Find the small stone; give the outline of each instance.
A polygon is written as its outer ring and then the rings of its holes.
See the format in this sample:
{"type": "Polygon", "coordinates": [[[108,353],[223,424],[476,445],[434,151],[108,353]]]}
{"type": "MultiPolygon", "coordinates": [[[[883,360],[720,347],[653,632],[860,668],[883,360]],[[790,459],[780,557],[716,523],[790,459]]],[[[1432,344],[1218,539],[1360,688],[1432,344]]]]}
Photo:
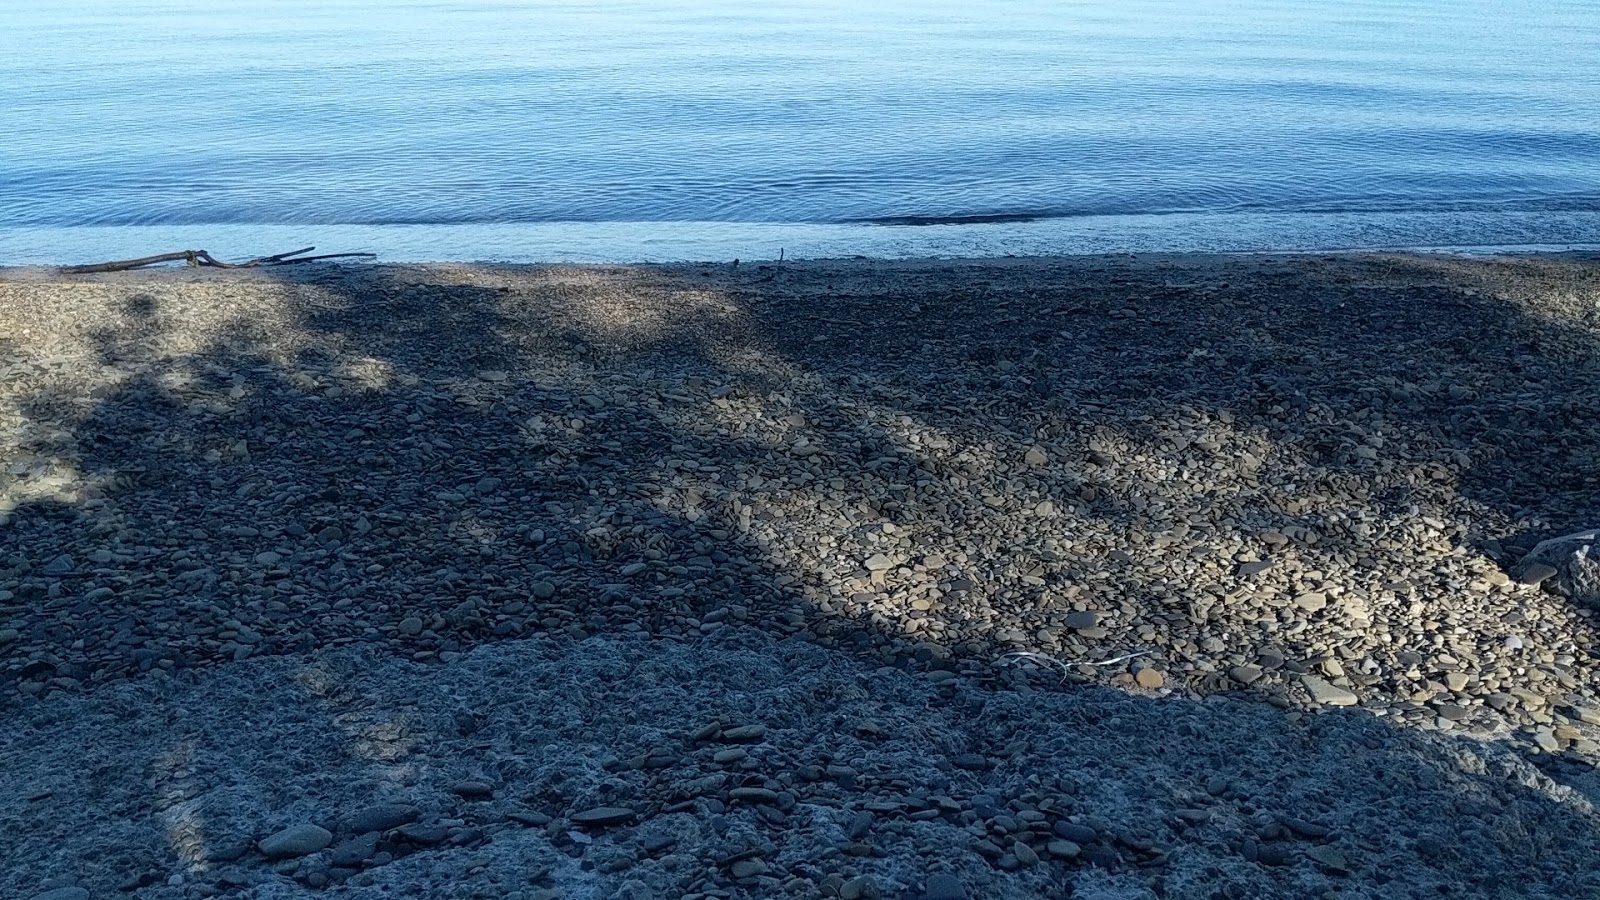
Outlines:
{"type": "Polygon", "coordinates": [[[1446,703],[1441,703],[1436,708],[1437,713],[1440,717],[1453,722],[1457,722],[1462,721],[1468,718],[1470,714],[1469,710],[1456,704],[1446,703]]]}
{"type": "Polygon", "coordinates": [[[1067,822],[1057,822],[1053,828],[1054,833],[1060,837],[1079,845],[1091,844],[1098,840],[1099,836],[1096,830],[1088,826],[1067,822]]]}
{"type": "Polygon", "coordinates": [[[1447,688],[1453,692],[1459,692],[1465,689],[1469,681],[1469,675],[1459,672],[1450,672],[1445,675],[1447,688]]]}
{"type": "Polygon", "coordinates": [[[1066,627],[1078,630],[1093,628],[1097,626],[1099,620],[1098,613],[1091,611],[1079,611],[1068,614],[1063,621],[1066,627]]]}
{"type": "Polygon", "coordinates": [[[737,879],[752,878],[768,872],[768,865],[760,858],[750,858],[736,861],[730,867],[731,874],[737,879]]]}
{"type": "Polygon", "coordinates": [[[476,483],[475,488],[480,495],[486,495],[491,494],[498,490],[502,484],[502,480],[497,477],[489,476],[481,479],[476,483]]]}
{"type": "Polygon", "coordinates": [[[767,732],[766,726],[760,723],[723,729],[720,734],[720,741],[735,743],[756,742],[763,739],[767,732]]]}
{"type": "Polygon", "coordinates": [[[1081,847],[1072,841],[1063,839],[1050,840],[1046,845],[1047,852],[1053,857],[1067,860],[1076,859],[1081,853],[1081,847]]]}
{"type": "Polygon", "coordinates": [[[1332,832],[1328,827],[1291,816],[1278,816],[1279,823],[1302,838],[1321,838],[1326,837],[1332,832]]]}
{"type": "Polygon", "coordinates": [[[942,873],[929,876],[925,885],[921,900],[970,900],[970,895],[962,881],[953,875],[942,873]]]}
{"type": "Polygon", "coordinates": [[[1346,858],[1343,853],[1331,846],[1317,845],[1306,849],[1306,856],[1328,869],[1337,872],[1348,871],[1349,866],[1346,858]]]}
{"type": "Polygon", "coordinates": [[[1164,686],[1165,678],[1162,672],[1153,668],[1142,668],[1135,675],[1135,681],[1141,687],[1148,689],[1155,689],[1164,686]]]}
{"type": "Polygon", "coordinates": [[[1012,849],[1012,853],[1023,866],[1031,866],[1039,863],[1039,858],[1036,852],[1028,844],[1018,841],[1013,844],[1012,849]]]}
{"type": "Polygon", "coordinates": [[[300,857],[315,853],[329,846],[334,836],[327,830],[310,822],[284,829],[263,839],[258,846],[261,852],[266,856],[273,859],[287,859],[300,857]]]}
{"type": "Polygon", "coordinates": [[[598,807],[576,813],[571,816],[571,821],[577,825],[587,827],[606,827],[624,824],[633,820],[636,814],[633,810],[619,807],[598,807]]]}
{"type": "Polygon", "coordinates": [[[1600,725],[1600,707],[1574,705],[1570,709],[1570,715],[1584,723],[1592,725],[1600,725]]]}
{"type": "Polygon", "coordinates": [[[1036,447],[1031,447],[1024,455],[1024,462],[1030,466],[1036,467],[1045,465],[1049,461],[1049,457],[1042,448],[1036,447]]]}
{"type": "Polygon", "coordinates": [[[394,832],[404,841],[421,846],[431,846],[439,844],[445,841],[449,835],[448,829],[439,825],[425,825],[413,823],[401,826],[394,832]]]}
{"type": "Polygon", "coordinates": [[[357,834],[386,831],[417,820],[420,816],[420,811],[416,806],[394,803],[376,805],[353,813],[344,820],[344,827],[352,833],[357,834]]]}
{"type": "Polygon", "coordinates": [[[1519,584],[1528,585],[1536,585],[1557,574],[1559,570],[1555,567],[1544,563],[1534,562],[1522,566],[1516,575],[1516,580],[1519,584]]]}
{"type": "Polygon", "coordinates": [[[1261,573],[1267,571],[1272,568],[1273,564],[1271,560],[1241,562],[1236,569],[1236,575],[1239,577],[1250,577],[1261,573]]]}
{"type": "Polygon", "coordinates": [[[893,566],[893,561],[885,554],[879,553],[871,556],[865,560],[864,565],[866,569],[873,572],[884,571],[893,566]]]}
{"type": "Polygon", "coordinates": [[[418,635],[423,629],[423,621],[418,617],[412,616],[401,621],[398,626],[400,633],[412,636],[418,635]]]}
{"type": "Polygon", "coordinates": [[[1293,604],[1299,609],[1306,612],[1315,612],[1324,609],[1327,604],[1326,596],[1318,592],[1307,592],[1294,597],[1293,604]]]}
{"type": "Polygon", "coordinates": [[[493,797],[493,787],[489,784],[477,781],[463,781],[452,786],[452,792],[466,799],[488,799],[493,797]]]}
{"type": "Polygon", "coordinates": [[[335,866],[356,867],[376,856],[380,834],[374,831],[359,836],[335,846],[330,852],[329,862],[335,866]]]}
{"type": "Polygon", "coordinates": [[[20,638],[20,633],[17,629],[11,628],[0,629],[0,645],[8,644],[17,640],[20,638]]]}
{"type": "Polygon", "coordinates": [[[839,893],[840,900],[872,900],[880,895],[876,884],[869,875],[860,875],[847,880],[840,886],[839,893]]]}
{"type": "Polygon", "coordinates": [[[1229,669],[1229,676],[1234,680],[1245,685],[1249,685],[1260,679],[1264,673],[1262,669],[1254,665],[1250,666],[1234,666],[1229,669]]]}
{"type": "Polygon", "coordinates": [[[1270,843],[1259,847],[1257,854],[1257,861],[1264,865],[1277,866],[1285,866],[1293,863],[1293,855],[1289,847],[1280,844],[1270,843]]]}
{"type": "Polygon", "coordinates": [[[75,567],[75,562],[71,556],[66,554],[60,554],[47,563],[41,570],[42,574],[49,576],[61,576],[70,573],[75,567]]]}
{"type": "Polygon", "coordinates": [[[1320,705],[1344,707],[1353,706],[1359,704],[1359,698],[1352,692],[1344,688],[1336,686],[1316,676],[1304,675],[1301,680],[1310,693],[1313,700],[1320,705]]]}
{"type": "Polygon", "coordinates": [[[750,803],[761,803],[774,804],[778,802],[778,794],[770,789],[759,787],[742,787],[729,790],[729,796],[731,800],[750,803]]]}
{"type": "Polygon", "coordinates": [[[717,752],[713,757],[713,762],[724,765],[739,762],[746,758],[748,754],[743,748],[730,748],[717,752]]]}

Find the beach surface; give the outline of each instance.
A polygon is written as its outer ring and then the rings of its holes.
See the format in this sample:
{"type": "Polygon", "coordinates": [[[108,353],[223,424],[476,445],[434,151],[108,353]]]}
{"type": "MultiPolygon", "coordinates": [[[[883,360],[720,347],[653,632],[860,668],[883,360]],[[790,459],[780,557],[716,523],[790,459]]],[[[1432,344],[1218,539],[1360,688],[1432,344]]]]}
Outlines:
{"type": "Polygon", "coordinates": [[[1600,894],[1600,613],[1585,596],[1519,580],[1519,562],[1541,539],[1600,525],[1600,256],[1478,257],[1370,253],[592,266],[312,266],[241,272],[170,270],[84,276],[0,269],[0,890],[4,897],[843,897],[847,898],[1576,897],[1600,894]]]}

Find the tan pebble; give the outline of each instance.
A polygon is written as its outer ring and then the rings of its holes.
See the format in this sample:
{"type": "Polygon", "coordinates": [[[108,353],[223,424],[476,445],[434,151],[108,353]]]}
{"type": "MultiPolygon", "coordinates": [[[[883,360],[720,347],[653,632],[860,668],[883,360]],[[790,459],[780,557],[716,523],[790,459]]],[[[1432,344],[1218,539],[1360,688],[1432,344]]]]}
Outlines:
{"type": "Polygon", "coordinates": [[[1162,672],[1153,668],[1145,668],[1139,670],[1135,675],[1135,679],[1139,686],[1149,689],[1155,689],[1164,686],[1165,678],[1162,672]]]}

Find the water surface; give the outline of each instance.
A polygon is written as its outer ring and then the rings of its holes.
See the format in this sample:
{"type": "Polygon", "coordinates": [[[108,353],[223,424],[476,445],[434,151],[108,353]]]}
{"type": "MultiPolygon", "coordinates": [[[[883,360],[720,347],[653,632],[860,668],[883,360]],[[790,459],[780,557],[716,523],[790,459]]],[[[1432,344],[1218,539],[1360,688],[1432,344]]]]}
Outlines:
{"type": "Polygon", "coordinates": [[[358,240],[372,250],[433,258],[525,257],[560,255],[563,234],[590,256],[618,258],[795,250],[902,253],[1122,249],[1281,249],[1392,244],[1566,244],[1600,242],[1600,81],[1593,74],[1600,37],[1600,0],[1341,2],[1298,0],[999,0],[987,3],[893,0],[542,2],[526,0],[155,0],[11,0],[0,13],[0,258],[50,262],[103,247],[169,249],[157,239],[251,254],[298,243],[358,240]]]}

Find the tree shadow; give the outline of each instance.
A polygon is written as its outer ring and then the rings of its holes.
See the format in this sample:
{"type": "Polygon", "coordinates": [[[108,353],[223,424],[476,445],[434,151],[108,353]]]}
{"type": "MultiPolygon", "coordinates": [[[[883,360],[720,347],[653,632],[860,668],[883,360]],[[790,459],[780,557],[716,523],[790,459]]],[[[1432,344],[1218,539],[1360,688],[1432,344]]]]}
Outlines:
{"type": "MultiPolygon", "coordinates": [[[[1523,533],[1592,523],[1596,266],[1581,259],[1494,260],[1374,256],[1229,260],[1171,258],[1048,263],[904,264],[891,279],[869,262],[720,268],[381,267],[175,277],[159,274],[90,278],[78,311],[37,310],[39,334],[0,345],[16,437],[6,445],[0,600],[13,629],[0,682],[11,704],[148,672],[351,644],[403,648],[415,661],[451,661],[480,643],[530,635],[645,634],[695,642],[730,622],[919,670],[1022,651],[1069,678],[1198,695],[1246,688],[1286,706],[1303,700],[1300,675],[1321,675],[1396,723],[1448,728],[1458,706],[1477,735],[1542,724],[1568,700],[1593,703],[1594,641],[1588,611],[1507,583],[1500,571],[1523,533]],[[1413,632],[1402,611],[1456,594],[1469,599],[1413,619],[1436,624],[1413,632]]],[[[10,284],[8,304],[27,306],[26,286],[10,284]]]]}

